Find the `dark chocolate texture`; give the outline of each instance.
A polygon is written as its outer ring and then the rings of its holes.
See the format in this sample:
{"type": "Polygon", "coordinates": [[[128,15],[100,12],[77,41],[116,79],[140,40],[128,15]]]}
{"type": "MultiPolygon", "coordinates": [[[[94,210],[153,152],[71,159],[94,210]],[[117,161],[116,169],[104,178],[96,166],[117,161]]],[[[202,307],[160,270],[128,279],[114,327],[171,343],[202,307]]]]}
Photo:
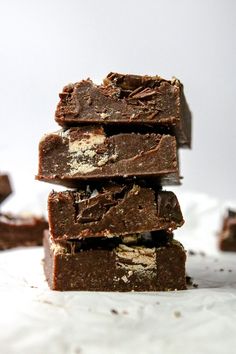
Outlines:
{"type": "Polygon", "coordinates": [[[12,192],[11,184],[10,183],[9,176],[5,174],[0,174],[0,203],[2,203],[12,192]]]}
{"type": "Polygon", "coordinates": [[[158,76],[152,76],[126,75],[115,73],[111,73],[105,78],[103,85],[96,85],[89,79],[74,84],[70,84],[63,88],[63,92],[59,94],[60,100],[56,109],[55,118],[58,123],[64,127],[76,126],[80,124],[96,123],[110,125],[115,125],[120,124],[141,126],[147,125],[161,129],[165,129],[176,136],[179,146],[191,147],[191,114],[185,99],[183,91],[183,86],[178,79],[166,80],[158,76]]]}
{"type": "Polygon", "coordinates": [[[77,187],[81,181],[88,181],[114,179],[134,177],[147,178],[155,178],[161,184],[179,184],[179,175],[176,142],[175,138],[169,135],[130,133],[122,133],[109,136],[105,132],[101,126],[84,126],[70,129],[46,135],[41,141],[39,145],[39,167],[37,179],[53,183],[56,183],[71,187],[77,187]]]}
{"type": "Polygon", "coordinates": [[[43,217],[13,215],[11,214],[6,214],[0,213],[0,250],[8,249],[12,248],[17,247],[33,246],[42,245],[43,231],[48,228],[48,223],[43,217]]]}
{"type": "Polygon", "coordinates": [[[130,241],[128,244],[119,238],[117,243],[109,240],[101,241],[93,247],[89,248],[78,247],[76,241],[72,242],[57,243],[51,238],[49,233],[45,231],[44,244],[45,257],[44,262],[44,270],[49,286],[52,290],[58,290],[63,291],[70,290],[93,291],[160,291],[181,290],[186,289],[185,270],[185,266],[186,254],[181,244],[167,235],[163,238],[163,232],[161,237],[154,233],[147,236],[152,239],[148,242],[132,242],[137,235],[129,235],[130,241]],[[157,240],[160,240],[159,245],[157,240]]]}
{"type": "Polygon", "coordinates": [[[229,209],[226,216],[224,217],[222,229],[220,233],[219,234],[219,241],[218,239],[219,244],[219,248],[223,251],[236,252],[236,211],[229,209]]]}
{"type": "Polygon", "coordinates": [[[48,209],[49,227],[52,237],[57,240],[62,239],[79,239],[89,237],[108,237],[159,230],[173,230],[181,226],[184,222],[180,207],[177,198],[173,192],[162,191],[147,187],[134,184],[112,184],[98,190],[90,191],[75,191],[51,192],[48,199],[48,209]]]}

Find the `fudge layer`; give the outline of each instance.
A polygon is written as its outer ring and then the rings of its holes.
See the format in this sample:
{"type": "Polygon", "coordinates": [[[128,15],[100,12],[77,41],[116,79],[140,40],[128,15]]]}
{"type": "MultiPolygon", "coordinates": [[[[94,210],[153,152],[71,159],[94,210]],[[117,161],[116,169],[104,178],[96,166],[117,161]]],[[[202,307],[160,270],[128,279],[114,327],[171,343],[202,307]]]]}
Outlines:
{"type": "Polygon", "coordinates": [[[180,207],[177,198],[173,192],[162,191],[152,188],[136,184],[112,184],[97,190],[66,191],[58,192],[52,191],[48,198],[48,215],[50,232],[53,238],[57,240],[62,239],[79,239],[87,237],[108,237],[159,230],[173,230],[181,226],[184,222],[180,207]]]}
{"type": "Polygon", "coordinates": [[[56,110],[55,117],[56,121],[61,125],[65,127],[74,126],[84,123],[116,124],[135,125],[147,125],[168,131],[176,136],[179,146],[191,147],[191,114],[186,101],[183,91],[183,86],[178,79],[166,80],[158,76],[125,75],[116,73],[110,73],[104,80],[103,85],[95,85],[90,79],[67,85],[59,95],[60,99],[56,110]]]}
{"type": "Polygon", "coordinates": [[[4,174],[0,174],[0,203],[2,203],[12,192],[12,190],[10,182],[8,175],[4,174]]]}
{"type": "Polygon", "coordinates": [[[151,133],[144,134],[136,133],[122,133],[109,136],[101,126],[83,126],[60,131],[50,134],[45,135],[42,139],[39,145],[39,167],[36,179],[53,183],[57,183],[71,187],[77,187],[79,182],[84,181],[113,179],[135,177],[133,176],[157,178],[164,184],[166,183],[179,184],[179,175],[176,142],[175,137],[168,135],[163,135],[151,133]]]}
{"type": "Polygon", "coordinates": [[[100,239],[93,242],[94,239],[88,243],[78,242],[55,242],[47,231],[45,232],[44,241],[44,249],[45,253],[44,264],[44,270],[49,286],[52,290],[58,290],[62,291],[71,290],[98,291],[160,291],[179,290],[186,289],[185,270],[185,265],[186,255],[182,245],[178,242],[172,239],[167,233],[163,236],[162,231],[160,236],[149,233],[142,235],[130,235],[126,238],[100,239]]]}
{"type": "Polygon", "coordinates": [[[43,217],[27,216],[20,216],[9,214],[0,214],[0,250],[8,249],[16,247],[25,246],[33,246],[42,245],[43,237],[43,231],[48,228],[48,223],[43,217]]]}
{"type": "Polygon", "coordinates": [[[228,210],[227,214],[224,219],[223,222],[222,230],[219,234],[219,241],[218,239],[219,244],[219,248],[223,251],[227,251],[236,252],[236,212],[232,210],[228,210]]]}

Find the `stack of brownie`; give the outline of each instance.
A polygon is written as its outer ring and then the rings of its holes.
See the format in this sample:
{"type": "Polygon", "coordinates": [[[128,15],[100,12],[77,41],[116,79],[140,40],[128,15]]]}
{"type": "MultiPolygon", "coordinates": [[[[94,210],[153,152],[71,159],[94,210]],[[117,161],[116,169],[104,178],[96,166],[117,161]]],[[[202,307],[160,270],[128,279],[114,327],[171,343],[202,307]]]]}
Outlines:
{"type": "Polygon", "coordinates": [[[184,222],[178,201],[173,192],[162,190],[162,186],[180,184],[178,161],[178,147],[190,147],[191,137],[191,115],[184,96],[182,84],[176,79],[169,81],[159,77],[128,75],[110,73],[105,79],[102,85],[96,85],[89,79],[64,87],[63,92],[59,94],[60,100],[57,106],[55,120],[63,129],[44,136],[39,145],[39,169],[36,179],[72,188],[61,192],[51,191],[48,200],[49,231],[45,232],[44,243],[45,254],[44,269],[50,289],[59,290],[132,291],[180,290],[186,288],[185,275],[185,264],[186,256],[182,245],[174,239],[172,232],[184,222]]]}

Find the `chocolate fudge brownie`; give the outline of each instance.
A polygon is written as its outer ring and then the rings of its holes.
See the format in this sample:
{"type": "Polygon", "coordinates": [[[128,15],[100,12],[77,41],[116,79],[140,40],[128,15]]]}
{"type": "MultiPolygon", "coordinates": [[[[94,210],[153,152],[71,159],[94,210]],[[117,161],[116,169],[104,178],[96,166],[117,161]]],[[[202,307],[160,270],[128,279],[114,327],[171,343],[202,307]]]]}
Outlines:
{"type": "Polygon", "coordinates": [[[222,229],[220,233],[219,234],[219,238],[218,242],[219,244],[219,248],[223,251],[227,251],[236,252],[236,211],[232,210],[229,209],[226,216],[224,217],[222,229]]]}
{"type": "Polygon", "coordinates": [[[59,184],[71,187],[78,187],[79,182],[84,181],[101,180],[135,177],[148,177],[160,179],[163,184],[167,183],[179,184],[179,174],[176,141],[174,137],[169,135],[129,133],[130,134],[123,133],[107,136],[105,130],[100,126],[88,126],[84,127],[71,128],[65,131],[61,131],[44,136],[39,145],[39,167],[36,179],[59,184]]]}
{"type": "Polygon", "coordinates": [[[1,213],[0,216],[0,250],[10,249],[11,248],[23,246],[33,246],[42,245],[43,235],[43,231],[48,228],[48,223],[43,217],[29,216],[24,216],[1,213]]]}
{"type": "Polygon", "coordinates": [[[56,110],[55,117],[57,123],[64,127],[76,126],[81,124],[96,123],[110,125],[142,126],[147,125],[153,128],[157,127],[161,131],[166,131],[176,136],[179,146],[191,147],[191,114],[186,101],[183,90],[183,86],[178,79],[166,80],[158,76],[125,75],[116,73],[110,73],[104,80],[103,85],[95,85],[90,79],[67,85],[59,95],[60,99],[56,110]]]}
{"type": "Polygon", "coordinates": [[[44,249],[45,253],[44,268],[46,278],[51,289],[63,291],[70,290],[97,291],[158,291],[181,290],[186,289],[185,266],[186,255],[182,245],[178,242],[169,237],[167,232],[164,236],[162,231],[160,237],[154,233],[147,233],[143,235],[129,235],[124,238],[101,239],[88,242],[73,241],[55,242],[48,232],[45,232],[44,241],[44,249]]]}
{"type": "Polygon", "coordinates": [[[10,180],[8,175],[6,174],[0,174],[0,203],[2,203],[12,192],[12,190],[10,180]]]}
{"type": "Polygon", "coordinates": [[[98,190],[89,191],[87,190],[75,191],[51,192],[48,199],[48,209],[49,227],[52,237],[57,240],[62,239],[79,239],[87,237],[106,237],[166,229],[173,230],[181,226],[184,222],[180,207],[177,198],[173,192],[162,191],[136,184],[111,184],[98,190]]]}

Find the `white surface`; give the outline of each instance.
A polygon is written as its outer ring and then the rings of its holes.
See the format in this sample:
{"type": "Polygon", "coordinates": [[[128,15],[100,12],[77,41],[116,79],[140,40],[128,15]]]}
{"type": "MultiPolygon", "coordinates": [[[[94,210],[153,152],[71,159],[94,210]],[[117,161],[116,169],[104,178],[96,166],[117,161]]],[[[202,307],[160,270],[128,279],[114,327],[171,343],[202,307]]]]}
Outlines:
{"type": "MultiPolygon", "coordinates": [[[[6,354],[127,354],[134,352],[138,354],[186,354],[235,353],[236,338],[235,333],[236,309],[236,254],[220,254],[216,247],[216,231],[225,206],[206,196],[190,193],[178,195],[187,221],[185,226],[176,233],[177,238],[183,242],[186,247],[197,251],[197,255],[188,256],[187,271],[200,287],[181,292],[137,293],[106,293],[72,292],[63,293],[50,291],[45,283],[41,262],[43,255],[42,248],[19,249],[0,253],[0,352],[6,354]],[[112,314],[111,309],[117,310],[118,314],[112,314]],[[206,255],[200,255],[199,251],[205,251],[206,255]]],[[[227,206],[235,205],[227,202],[227,206]]]]}
{"type": "Polygon", "coordinates": [[[18,180],[18,174],[30,185],[37,170],[37,149],[39,140],[44,133],[59,129],[53,119],[59,92],[66,83],[78,81],[89,76],[98,83],[110,70],[127,73],[158,74],[166,78],[177,77],[185,84],[186,96],[194,115],[193,130],[193,150],[181,152],[181,171],[184,177],[183,189],[200,191],[223,198],[230,198],[235,182],[236,166],[233,162],[235,158],[236,107],[235,102],[236,77],[235,73],[236,51],[236,0],[128,0],[124,1],[98,0],[81,1],[77,0],[0,0],[0,54],[1,58],[0,73],[0,114],[1,128],[0,151],[1,162],[0,169],[11,172],[16,192],[22,188],[18,180]]]}

